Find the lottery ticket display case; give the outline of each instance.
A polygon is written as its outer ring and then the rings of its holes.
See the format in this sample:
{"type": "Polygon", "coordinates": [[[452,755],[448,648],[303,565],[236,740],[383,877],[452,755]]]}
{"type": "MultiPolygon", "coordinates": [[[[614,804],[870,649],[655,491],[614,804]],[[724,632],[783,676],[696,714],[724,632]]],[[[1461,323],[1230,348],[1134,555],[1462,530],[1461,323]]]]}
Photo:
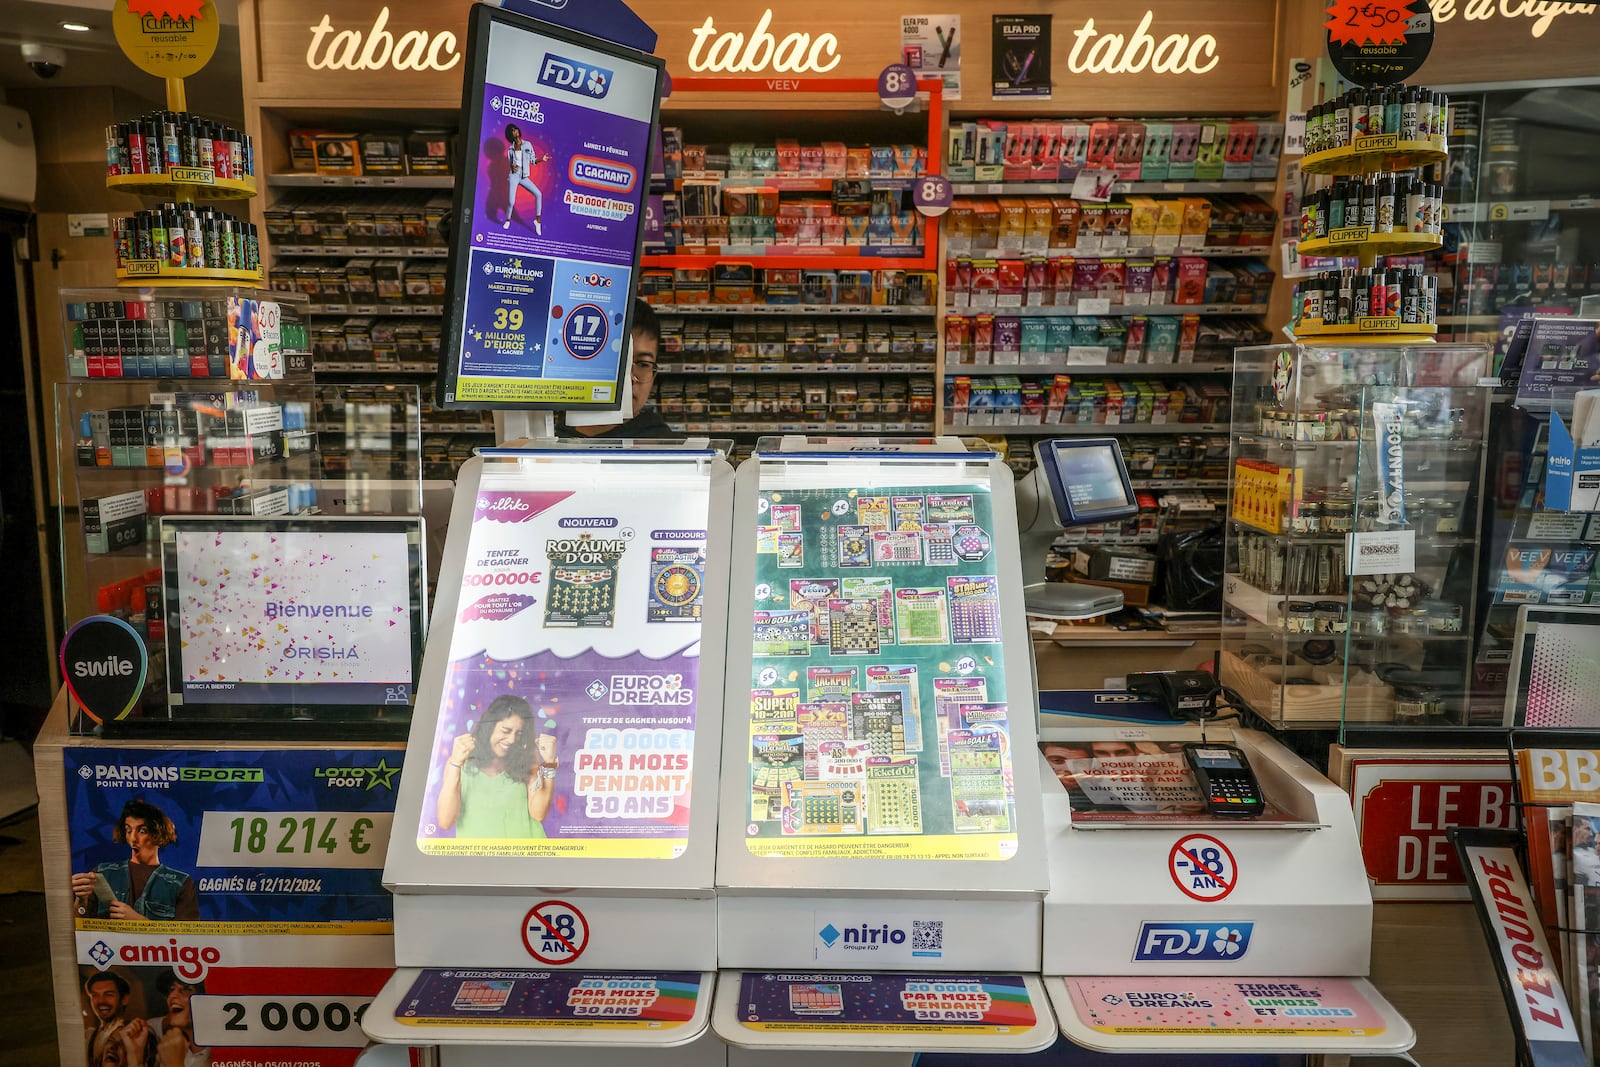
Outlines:
{"type": "Polygon", "coordinates": [[[1137,1053],[1297,1053],[1354,1056],[1400,1056],[1416,1042],[1412,1028],[1368,982],[1372,937],[1372,902],[1349,798],[1268,733],[1216,724],[1153,725],[1148,721],[1085,718],[1045,713],[1040,718],[1041,751],[1057,782],[1046,781],[1043,800],[1050,883],[1043,916],[1043,974],[1063,1034],[1075,1043],[1097,1051],[1137,1053]],[[1185,744],[1201,741],[1242,751],[1265,803],[1261,815],[1250,818],[1212,816],[1194,777],[1185,770],[1185,744]]]}
{"type": "Polygon", "coordinates": [[[717,864],[719,989],[712,1027],[734,1050],[853,1049],[884,1055],[937,1047],[1029,1051],[1049,1045],[1055,1027],[1037,976],[1041,903],[1047,886],[1034,743],[1036,709],[1010,471],[992,451],[970,451],[957,439],[844,441],[789,436],[764,440],[739,470],[734,505],[728,656],[717,864]]]}
{"type": "Polygon", "coordinates": [[[363,1020],[376,1042],[441,1047],[445,1063],[502,1062],[482,1046],[609,1046],[611,1050],[688,1045],[705,1032],[716,963],[714,835],[733,472],[722,449],[702,442],[539,442],[525,449],[485,451],[463,467],[436,598],[437,629],[430,635],[384,882],[395,894],[397,972],[363,1020]]]}

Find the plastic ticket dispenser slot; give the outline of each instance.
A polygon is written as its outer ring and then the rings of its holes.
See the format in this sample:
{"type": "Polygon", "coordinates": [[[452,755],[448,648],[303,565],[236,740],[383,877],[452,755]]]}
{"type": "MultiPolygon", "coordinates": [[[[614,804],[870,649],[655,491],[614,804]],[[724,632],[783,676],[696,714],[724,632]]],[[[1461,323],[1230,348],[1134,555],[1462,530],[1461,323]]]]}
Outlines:
{"type": "Polygon", "coordinates": [[[378,1042],[442,1047],[443,1062],[513,1062],[454,1046],[553,1044],[613,1047],[563,1054],[569,1062],[602,1063],[621,1046],[679,1046],[706,1032],[717,960],[714,855],[733,472],[719,448],[614,442],[549,442],[549,447],[485,451],[461,468],[383,882],[394,892],[396,973],[363,1018],[366,1032],[378,1042]]]}
{"type": "Polygon", "coordinates": [[[730,1063],[784,1049],[899,1055],[925,1049],[1036,1050],[1052,1043],[1056,1027],[1037,979],[1041,901],[1046,887],[1029,634],[1022,604],[1011,472],[992,451],[968,452],[956,438],[906,440],[764,439],[737,475],[717,867],[719,980],[712,1027],[730,1046],[730,1063]]]}
{"type": "Polygon", "coordinates": [[[1164,725],[1048,714],[1041,716],[1044,812],[1050,880],[1044,908],[1043,973],[1063,1033],[1076,1044],[1102,1052],[1187,1053],[1296,1053],[1361,1056],[1398,1055],[1414,1045],[1415,1033],[1366,979],[1370,964],[1372,904],[1349,797],[1268,734],[1209,724],[1203,738],[1242,749],[1266,799],[1266,813],[1246,820],[1207,815],[1204,797],[1185,781],[1183,744],[1203,739],[1200,724],[1164,725]]]}

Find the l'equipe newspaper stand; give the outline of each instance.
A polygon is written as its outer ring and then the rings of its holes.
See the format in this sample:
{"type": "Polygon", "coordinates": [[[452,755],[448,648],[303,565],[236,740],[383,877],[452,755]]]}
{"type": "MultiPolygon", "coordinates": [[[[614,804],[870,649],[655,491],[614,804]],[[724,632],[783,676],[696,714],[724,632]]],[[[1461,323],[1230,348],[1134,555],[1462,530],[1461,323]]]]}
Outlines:
{"type": "Polygon", "coordinates": [[[730,1047],[729,1063],[764,1061],[783,1050],[906,1062],[917,1050],[1033,1051],[1050,1045],[1055,1027],[1038,978],[1041,905],[1046,888],[1029,638],[1023,610],[1011,473],[992,451],[969,452],[955,439],[894,442],[765,439],[737,476],[717,870],[719,983],[712,1027],[730,1047]]]}
{"type": "MultiPolygon", "coordinates": [[[[364,1029],[379,1042],[434,1047],[443,1064],[522,1062],[530,1045],[566,1045],[566,1063],[636,1062],[642,1051],[690,1044],[706,1030],[717,958],[713,850],[729,552],[726,517],[732,506],[733,472],[719,450],[696,445],[540,442],[540,447],[489,452],[463,466],[436,598],[437,625],[430,637],[384,881],[395,892],[397,972],[364,1016],[364,1029]]],[[[721,1045],[709,1040],[708,1061],[691,1049],[652,1062],[722,1062],[721,1045]]]]}

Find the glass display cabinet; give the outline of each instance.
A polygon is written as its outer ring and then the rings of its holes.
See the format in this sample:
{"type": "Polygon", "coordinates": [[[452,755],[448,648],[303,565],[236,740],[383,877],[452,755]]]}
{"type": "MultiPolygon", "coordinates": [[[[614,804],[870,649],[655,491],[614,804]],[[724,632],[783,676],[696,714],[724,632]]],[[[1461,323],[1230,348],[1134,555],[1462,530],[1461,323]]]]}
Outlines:
{"type": "Polygon", "coordinates": [[[1460,724],[1465,720],[1476,595],[1477,542],[1474,525],[1483,478],[1490,389],[1478,383],[1488,370],[1489,348],[1472,344],[1287,344],[1240,349],[1236,358],[1230,464],[1232,479],[1225,564],[1221,680],[1264,720],[1279,728],[1354,724],[1408,727],[1460,724]]]}

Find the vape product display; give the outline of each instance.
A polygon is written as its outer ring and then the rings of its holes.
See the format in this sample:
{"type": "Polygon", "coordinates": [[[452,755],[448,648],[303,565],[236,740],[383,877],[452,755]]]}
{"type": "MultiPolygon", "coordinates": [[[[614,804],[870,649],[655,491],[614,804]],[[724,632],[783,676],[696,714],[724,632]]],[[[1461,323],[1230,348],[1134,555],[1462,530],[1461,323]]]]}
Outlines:
{"type": "Polygon", "coordinates": [[[1085,171],[1113,172],[1119,182],[1191,180],[1208,181],[1270,181],[1276,178],[1283,142],[1283,123],[1245,119],[1163,120],[1126,120],[991,119],[951,122],[945,172],[954,181],[974,182],[1015,181],[1047,182],[1070,181],[1085,171]]]}
{"type": "Polygon", "coordinates": [[[68,375],[73,378],[210,378],[267,380],[299,375],[309,369],[309,338],[298,304],[239,297],[175,299],[69,301],[63,306],[68,375]]]}
{"type": "Polygon", "coordinates": [[[1082,377],[1060,374],[1047,377],[1011,376],[976,377],[957,374],[946,378],[945,409],[947,423],[955,426],[986,427],[1061,425],[1128,427],[1135,431],[1140,426],[1227,423],[1231,412],[1231,394],[1225,385],[1215,382],[1082,377]]]}

